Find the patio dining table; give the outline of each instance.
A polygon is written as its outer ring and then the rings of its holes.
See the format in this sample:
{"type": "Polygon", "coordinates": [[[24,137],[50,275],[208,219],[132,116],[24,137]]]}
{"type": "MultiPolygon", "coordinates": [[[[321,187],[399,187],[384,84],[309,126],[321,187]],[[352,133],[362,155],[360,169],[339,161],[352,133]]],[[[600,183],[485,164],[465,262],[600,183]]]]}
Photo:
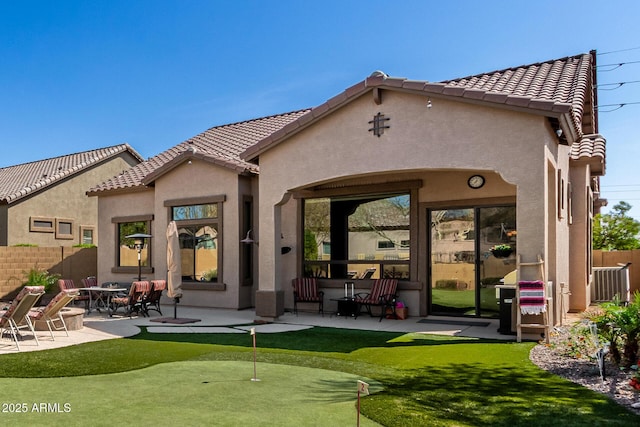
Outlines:
{"type": "Polygon", "coordinates": [[[77,288],[81,291],[86,291],[89,296],[89,304],[87,309],[87,313],[91,313],[92,309],[94,309],[101,313],[100,307],[105,308],[110,318],[112,316],[111,303],[112,298],[119,293],[127,292],[128,290],[122,287],[101,287],[95,286],[93,287],[77,288]],[[95,293],[97,296],[95,300],[92,298],[95,293]]]}

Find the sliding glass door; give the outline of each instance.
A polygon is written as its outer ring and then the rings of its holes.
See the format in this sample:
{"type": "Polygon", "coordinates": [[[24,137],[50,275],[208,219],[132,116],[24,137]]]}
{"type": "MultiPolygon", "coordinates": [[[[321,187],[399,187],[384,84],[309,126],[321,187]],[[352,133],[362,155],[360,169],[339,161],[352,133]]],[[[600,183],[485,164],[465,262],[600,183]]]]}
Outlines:
{"type": "Polygon", "coordinates": [[[509,281],[511,272],[515,269],[515,206],[500,207],[476,207],[436,210],[430,211],[430,254],[431,300],[430,313],[444,315],[465,316],[499,317],[499,295],[496,286],[504,280],[509,281]]]}

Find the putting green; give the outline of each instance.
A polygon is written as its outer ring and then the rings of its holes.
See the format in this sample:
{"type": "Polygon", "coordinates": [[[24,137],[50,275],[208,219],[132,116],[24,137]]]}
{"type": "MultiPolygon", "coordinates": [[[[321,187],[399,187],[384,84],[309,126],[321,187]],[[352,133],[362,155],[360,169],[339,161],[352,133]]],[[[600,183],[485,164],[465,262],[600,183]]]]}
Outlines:
{"type": "MultiPolygon", "coordinates": [[[[356,425],[357,380],[368,381],[372,393],[383,389],[379,383],[369,379],[339,372],[293,366],[257,363],[257,377],[261,381],[253,381],[253,362],[188,361],[161,364],[139,370],[115,374],[77,377],[31,379],[0,379],[0,389],[3,395],[0,419],[4,425],[57,426],[91,425],[112,427],[120,425],[155,426],[176,425],[259,426],[319,426],[356,425]]],[[[378,424],[361,416],[361,426],[374,426],[378,424]]]]}

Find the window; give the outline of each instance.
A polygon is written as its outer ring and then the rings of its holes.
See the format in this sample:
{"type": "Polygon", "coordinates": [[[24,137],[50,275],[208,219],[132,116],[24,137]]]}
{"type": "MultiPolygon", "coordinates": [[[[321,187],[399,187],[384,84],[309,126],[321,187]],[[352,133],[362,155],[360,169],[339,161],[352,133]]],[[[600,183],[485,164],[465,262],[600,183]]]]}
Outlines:
{"type": "Polygon", "coordinates": [[[55,239],[74,239],[74,221],[69,219],[64,219],[56,218],[55,223],[55,239]]]}
{"type": "MultiPolygon", "coordinates": [[[[240,264],[241,280],[242,286],[253,286],[254,255],[254,245],[246,244],[242,244],[240,250],[240,264]]],[[[244,195],[241,215],[242,221],[241,236],[246,236],[253,226],[253,198],[247,195],[244,195]]]]}
{"type": "Polygon", "coordinates": [[[36,217],[30,217],[30,232],[43,232],[52,233],[56,230],[54,228],[55,222],[54,218],[36,217]]]}
{"type": "Polygon", "coordinates": [[[221,266],[221,224],[222,202],[225,196],[217,196],[212,198],[165,201],[165,206],[170,208],[171,220],[176,221],[181,251],[181,266],[183,282],[191,282],[197,286],[208,284],[222,283],[221,266]]]}
{"type": "Polygon", "coordinates": [[[94,227],[84,226],[80,226],[80,244],[89,245],[95,244],[94,243],[94,235],[95,231],[94,227]]]}
{"type": "MultiPolygon", "coordinates": [[[[140,233],[147,234],[151,234],[151,227],[152,215],[141,215],[143,216],[120,217],[111,219],[116,228],[116,245],[117,249],[116,254],[116,267],[111,271],[119,273],[137,273],[138,263],[138,251],[134,246],[134,239],[125,236],[140,233]]],[[[144,239],[143,246],[140,251],[140,264],[142,268],[141,272],[149,274],[153,272],[151,265],[151,247],[149,239],[144,239]]]]}
{"type": "Polygon", "coordinates": [[[390,240],[381,240],[377,242],[377,245],[378,249],[384,250],[387,249],[394,249],[395,247],[395,242],[394,242],[390,240]]]}
{"type": "Polygon", "coordinates": [[[191,281],[212,282],[218,282],[218,234],[217,225],[212,223],[207,225],[179,225],[178,229],[181,252],[182,268],[182,272],[183,280],[191,281]]]}
{"type": "Polygon", "coordinates": [[[409,279],[410,252],[410,195],[406,193],[385,195],[356,195],[345,197],[308,198],[304,200],[304,233],[305,239],[304,262],[304,271],[307,276],[341,279],[346,278],[350,279],[365,278],[367,271],[374,271],[370,278],[388,278],[409,279]]]}

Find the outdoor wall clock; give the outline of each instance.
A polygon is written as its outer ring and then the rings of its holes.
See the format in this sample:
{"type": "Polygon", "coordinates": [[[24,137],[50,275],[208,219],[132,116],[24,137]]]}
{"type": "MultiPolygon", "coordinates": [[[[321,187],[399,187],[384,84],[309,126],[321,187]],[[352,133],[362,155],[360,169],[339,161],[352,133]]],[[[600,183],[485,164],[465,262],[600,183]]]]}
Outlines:
{"type": "Polygon", "coordinates": [[[485,178],[481,175],[472,175],[468,180],[468,186],[474,189],[478,189],[482,187],[485,183],[485,178]]]}

